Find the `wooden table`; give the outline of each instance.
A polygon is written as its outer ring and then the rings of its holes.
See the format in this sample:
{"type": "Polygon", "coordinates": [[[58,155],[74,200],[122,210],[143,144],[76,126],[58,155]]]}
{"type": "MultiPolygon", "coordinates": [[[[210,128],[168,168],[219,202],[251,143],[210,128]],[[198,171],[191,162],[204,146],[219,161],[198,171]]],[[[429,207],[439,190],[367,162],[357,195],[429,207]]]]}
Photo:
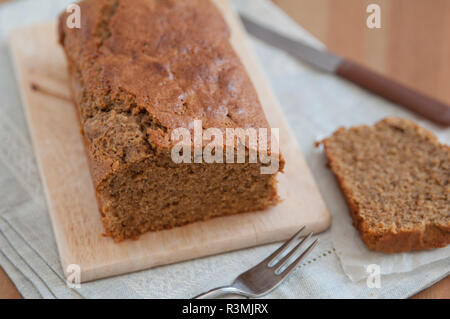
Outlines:
{"type": "MultiPolygon", "coordinates": [[[[450,91],[447,86],[450,79],[450,15],[450,1],[445,0],[328,0],[273,0],[297,21],[314,35],[322,41],[332,50],[369,66],[415,88],[442,100],[450,104],[450,91]],[[382,28],[369,30],[365,25],[366,15],[365,8],[370,3],[376,3],[381,6],[382,14],[382,28]]],[[[445,298],[450,299],[450,275],[438,283],[418,294],[413,298],[445,298]]],[[[0,298],[22,298],[4,271],[0,267],[0,298]]]]}
{"type": "Polygon", "coordinates": [[[449,87],[450,73],[450,1],[446,0],[293,0],[273,0],[306,29],[327,45],[330,50],[362,63],[407,85],[443,101],[450,105],[450,91],[449,87]],[[366,9],[370,3],[379,4],[381,9],[381,29],[369,29],[366,25],[367,14],[366,9]]]}

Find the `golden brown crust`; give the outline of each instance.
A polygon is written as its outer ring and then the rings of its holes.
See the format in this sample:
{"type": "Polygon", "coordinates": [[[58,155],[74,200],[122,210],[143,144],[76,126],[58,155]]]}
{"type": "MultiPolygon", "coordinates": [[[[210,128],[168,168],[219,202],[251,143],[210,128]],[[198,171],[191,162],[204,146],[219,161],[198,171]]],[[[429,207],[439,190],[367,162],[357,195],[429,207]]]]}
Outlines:
{"type": "MultiPolygon", "coordinates": [[[[230,31],[219,10],[208,0],[86,0],[79,3],[81,10],[81,29],[69,29],[66,24],[67,13],[61,14],[58,29],[60,42],[65,51],[68,62],[72,93],[77,109],[100,211],[107,235],[119,240],[134,238],[145,231],[165,229],[218,216],[263,209],[278,202],[275,175],[265,176],[258,174],[261,164],[229,166],[203,165],[195,164],[174,166],[170,159],[170,149],[176,141],[171,140],[171,130],[181,127],[192,129],[193,120],[201,120],[204,128],[265,128],[269,127],[256,92],[245,69],[229,41],[230,31]]],[[[280,172],[285,163],[280,154],[280,172]]]]}
{"type": "MultiPolygon", "coordinates": [[[[449,172],[447,168],[449,164],[450,154],[448,145],[441,145],[432,133],[407,120],[395,118],[387,118],[371,128],[365,126],[348,129],[340,128],[330,137],[322,140],[329,165],[335,175],[346,200],[355,226],[359,231],[362,239],[369,249],[386,253],[403,252],[444,247],[450,243],[450,203],[448,182],[449,172]],[[444,199],[444,204],[440,208],[440,219],[428,221],[424,220],[423,224],[415,223],[413,227],[402,225],[400,221],[408,220],[408,211],[411,207],[406,206],[401,210],[390,211],[390,215],[399,214],[404,219],[399,219],[389,227],[378,227],[371,218],[363,213],[365,209],[360,206],[369,207],[371,194],[365,194],[368,199],[363,203],[360,196],[356,199],[354,185],[350,171],[343,168],[342,159],[335,149],[344,147],[336,139],[336,137],[345,135],[345,138],[350,138],[363,131],[372,133],[376,130],[380,131],[388,127],[397,130],[407,130],[409,134],[423,137],[422,143],[431,143],[433,150],[440,149],[442,158],[439,164],[443,168],[440,173],[444,175],[445,180],[439,182],[440,198],[444,199]]],[[[432,157],[437,154],[422,154],[430,159],[429,163],[433,163],[432,157]]],[[[379,215],[375,222],[381,223],[385,221],[379,215]]],[[[362,155],[352,149],[348,152],[355,152],[354,156],[362,155]]],[[[347,145],[354,147],[361,140],[347,145]]],[[[389,166],[393,164],[386,162],[382,165],[389,166]]],[[[412,209],[421,209],[420,204],[412,209]]],[[[399,145],[399,149],[403,146],[399,145]]]]}
{"type": "MultiPolygon", "coordinates": [[[[65,50],[73,79],[74,97],[78,102],[83,131],[89,121],[100,113],[113,111],[130,115],[134,118],[142,117],[143,138],[137,141],[135,147],[145,148],[145,144],[150,144],[152,148],[170,148],[174,141],[170,140],[170,130],[180,127],[191,128],[193,120],[201,120],[204,128],[213,127],[223,129],[229,127],[250,128],[269,128],[268,124],[254,88],[241,62],[229,42],[229,29],[218,10],[209,0],[132,0],[128,1],[112,0],[86,0],[79,3],[82,13],[82,24],[80,29],[69,29],[66,25],[67,14],[61,14],[59,26],[60,41],[65,50]]],[[[113,157],[115,152],[111,151],[106,156],[89,153],[94,167],[96,185],[106,178],[112,166],[124,164],[113,157]]],[[[127,152],[128,148],[118,144],[109,147],[122,151],[127,152]]],[[[136,159],[143,160],[144,152],[136,159]]],[[[94,139],[89,144],[102,142],[94,139]]]]}

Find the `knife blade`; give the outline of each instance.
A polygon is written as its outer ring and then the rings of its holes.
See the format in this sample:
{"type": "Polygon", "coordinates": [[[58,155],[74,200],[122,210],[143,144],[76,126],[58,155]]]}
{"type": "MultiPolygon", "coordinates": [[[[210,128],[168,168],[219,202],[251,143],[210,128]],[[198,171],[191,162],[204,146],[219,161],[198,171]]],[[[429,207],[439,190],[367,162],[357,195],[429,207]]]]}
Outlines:
{"type": "Polygon", "coordinates": [[[355,62],[346,59],[328,51],[315,49],[307,44],[293,39],[263,26],[255,22],[243,15],[240,15],[243,24],[248,33],[260,40],[272,46],[282,50],[288,53],[299,60],[312,66],[323,72],[334,74],[351,82],[388,100],[406,108],[433,121],[438,124],[446,126],[450,126],[450,106],[440,101],[408,87],[396,81],[369,69],[355,62]]]}
{"type": "Polygon", "coordinates": [[[241,19],[247,32],[253,36],[275,47],[285,51],[304,62],[324,72],[335,73],[342,60],[342,58],[334,54],[325,51],[321,51],[299,41],[294,40],[288,37],[264,27],[254,22],[241,14],[241,19]]]}

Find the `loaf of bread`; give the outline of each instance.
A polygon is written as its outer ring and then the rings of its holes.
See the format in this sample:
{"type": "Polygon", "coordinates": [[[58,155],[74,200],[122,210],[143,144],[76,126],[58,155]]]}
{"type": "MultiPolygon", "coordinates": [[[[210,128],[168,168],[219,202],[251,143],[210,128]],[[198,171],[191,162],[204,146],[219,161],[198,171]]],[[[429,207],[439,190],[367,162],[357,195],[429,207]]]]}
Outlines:
{"type": "MultiPolygon", "coordinates": [[[[192,132],[192,121],[200,120],[204,129],[217,128],[223,132],[227,128],[269,128],[256,91],[244,67],[229,41],[230,30],[220,11],[210,0],[86,0],[79,3],[81,10],[81,28],[69,28],[66,23],[68,13],[61,14],[59,22],[59,37],[67,58],[73,97],[78,111],[102,221],[107,235],[118,241],[137,237],[144,232],[162,230],[213,217],[261,210],[278,203],[275,174],[261,174],[262,162],[249,163],[247,150],[245,163],[175,163],[171,157],[171,150],[176,141],[172,140],[171,133],[178,128],[187,128],[192,132]]],[[[280,155],[279,171],[284,163],[280,155]]]]}
{"type": "Polygon", "coordinates": [[[388,118],[379,122],[372,127],[360,126],[348,129],[340,128],[330,137],[322,141],[330,166],[336,177],[348,203],[355,227],[359,230],[362,239],[369,249],[385,253],[402,252],[443,247],[450,243],[450,150],[449,146],[441,144],[433,134],[405,119],[388,118]]]}

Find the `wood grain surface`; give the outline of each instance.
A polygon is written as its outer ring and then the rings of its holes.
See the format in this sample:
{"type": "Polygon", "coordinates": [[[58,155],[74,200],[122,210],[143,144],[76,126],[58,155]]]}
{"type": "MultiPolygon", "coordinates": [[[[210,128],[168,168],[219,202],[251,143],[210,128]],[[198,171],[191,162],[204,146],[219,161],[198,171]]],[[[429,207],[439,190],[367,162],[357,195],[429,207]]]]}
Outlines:
{"type": "Polygon", "coordinates": [[[22,295],[18,292],[13,283],[9,278],[2,268],[0,266],[0,299],[22,299],[22,295]]]}
{"type": "Polygon", "coordinates": [[[300,24],[328,46],[330,50],[352,59],[415,89],[450,105],[450,92],[448,83],[450,78],[450,6],[449,0],[312,0],[273,0],[300,24]],[[373,3],[379,4],[381,9],[381,29],[369,29],[366,25],[367,15],[366,11],[367,5],[373,3]]]}
{"type": "MultiPolygon", "coordinates": [[[[450,78],[449,55],[449,42],[450,30],[448,26],[450,1],[444,0],[397,0],[393,1],[381,0],[274,0],[283,9],[314,35],[324,42],[331,50],[356,60],[424,92],[449,103],[449,90],[443,88],[450,78]],[[365,8],[369,2],[381,4],[382,10],[382,30],[370,30],[364,27],[365,17],[365,8]],[[396,27],[385,29],[389,21],[396,27]],[[438,82],[442,84],[436,86],[432,85],[438,82]],[[395,47],[401,47],[397,53],[395,47]],[[427,62],[422,62],[424,55],[427,62]],[[438,68],[433,64],[443,65],[438,68]],[[430,45],[425,45],[434,40],[430,45]]],[[[448,277],[419,293],[413,298],[450,298],[450,275],[448,277]]],[[[0,270],[0,298],[7,298],[20,296],[6,275],[0,270]]],[[[0,0],[1,3],[9,0],[0,0]]]]}
{"type": "Polygon", "coordinates": [[[443,279],[439,282],[426,289],[412,297],[412,299],[450,299],[450,276],[447,276],[447,277],[443,279]]]}

